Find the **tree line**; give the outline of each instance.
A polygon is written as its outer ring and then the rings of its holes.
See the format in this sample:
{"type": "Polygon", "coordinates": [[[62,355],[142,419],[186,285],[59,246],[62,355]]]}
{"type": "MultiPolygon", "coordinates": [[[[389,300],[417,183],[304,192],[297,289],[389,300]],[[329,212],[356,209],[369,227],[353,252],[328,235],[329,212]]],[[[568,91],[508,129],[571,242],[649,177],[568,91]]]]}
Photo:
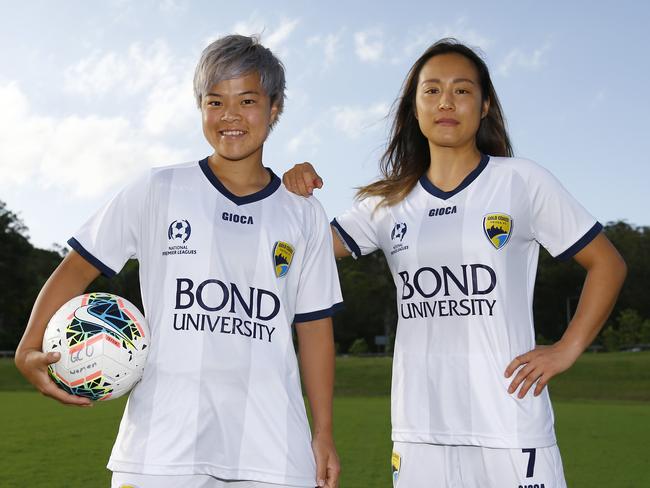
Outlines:
{"type": "MultiPolygon", "coordinates": [[[[357,260],[350,258],[339,260],[338,267],[345,304],[345,309],[334,317],[335,340],[339,352],[391,352],[397,320],[395,297],[396,291],[383,254],[377,252],[357,260]]],[[[65,248],[59,246],[49,250],[35,248],[29,241],[27,228],[16,214],[0,200],[0,314],[0,350],[14,350],[27,323],[32,306],[41,287],[66,253],[65,248]]],[[[607,223],[604,231],[623,256],[628,266],[628,276],[612,315],[594,343],[595,349],[614,350],[650,345],[650,303],[648,292],[650,281],[650,227],[637,227],[622,221],[607,223]]],[[[551,343],[559,339],[576,307],[586,272],[574,261],[559,262],[542,249],[540,255],[533,307],[538,344],[551,343]]],[[[142,309],[138,276],[138,263],[130,260],[121,272],[110,280],[100,275],[89,287],[89,291],[105,291],[123,296],[142,309]]]]}

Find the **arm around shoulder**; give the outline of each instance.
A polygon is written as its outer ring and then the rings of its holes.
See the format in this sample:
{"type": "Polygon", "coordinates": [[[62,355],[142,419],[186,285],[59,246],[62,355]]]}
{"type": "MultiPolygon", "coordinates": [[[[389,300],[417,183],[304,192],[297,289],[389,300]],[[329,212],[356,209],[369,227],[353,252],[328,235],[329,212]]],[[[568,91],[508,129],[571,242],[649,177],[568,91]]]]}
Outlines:
{"type": "Polygon", "coordinates": [[[48,365],[59,360],[59,353],[42,353],[42,342],[45,329],[49,320],[60,307],[70,299],[83,293],[88,285],[101,273],[75,251],[71,251],[63,260],[49,278],[41,290],[35,302],[25,331],[16,351],[15,362],[18,369],[42,394],[49,396],[63,403],[84,406],[92,405],[90,400],[70,395],[59,389],[49,377],[47,371],[48,365]]]}
{"type": "Polygon", "coordinates": [[[322,188],[323,184],[323,181],[309,162],[306,162],[294,165],[294,167],[284,173],[282,179],[285,186],[292,193],[306,197],[312,195],[315,188],[322,188]]]}
{"type": "Polygon", "coordinates": [[[345,245],[338,233],[333,226],[330,226],[331,230],[334,254],[337,259],[345,257],[351,256],[351,253],[345,245]]]}

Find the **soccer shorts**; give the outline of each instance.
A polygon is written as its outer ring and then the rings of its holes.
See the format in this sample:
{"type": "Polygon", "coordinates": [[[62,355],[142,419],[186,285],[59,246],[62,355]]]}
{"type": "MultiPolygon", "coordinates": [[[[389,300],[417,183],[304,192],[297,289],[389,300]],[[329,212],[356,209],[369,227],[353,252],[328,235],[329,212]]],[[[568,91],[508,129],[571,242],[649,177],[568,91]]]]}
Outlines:
{"type": "Polygon", "coordinates": [[[231,481],[223,480],[207,475],[149,475],[121,472],[113,472],[111,488],[298,488],[294,486],[274,484],[254,481],[231,481]]]}
{"type": "Polygon", "coordinates": [[[522,449],[490,448],[476,446],[451,446],[421,443],[395,442],[391,461],[394,488],[567,488],[558,446],[540,448],[522,449]]]}

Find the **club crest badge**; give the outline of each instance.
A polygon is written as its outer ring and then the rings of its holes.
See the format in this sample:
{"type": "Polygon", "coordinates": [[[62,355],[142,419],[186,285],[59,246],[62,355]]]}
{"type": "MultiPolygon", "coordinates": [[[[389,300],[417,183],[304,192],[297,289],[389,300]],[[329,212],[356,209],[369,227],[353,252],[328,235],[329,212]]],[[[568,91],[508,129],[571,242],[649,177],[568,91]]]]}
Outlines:
{"type": "Polygon", "coordinates": [[[276,277],[280,278],[285,276],[288,272],[294,255],[294,247],[289,243],[282,241],[278,241],[274,244],[273,251],[273,257],[276,277]]]}
{"type": "Polygon", "coordinates": [[[393,450],[391,458],[391,463],[393,482],[394,487],[398,480],[401,467],[401,455],[393,450]]]}
{"type": "Polygon", "coordinates": [[[498,250],[502,249],[507,243],[512,235],[513,227],[513,220],[511,216],[501,213],[491,213],[484,216],[483,221],[483,228],[485,235],[490,243],[498,250]]]}

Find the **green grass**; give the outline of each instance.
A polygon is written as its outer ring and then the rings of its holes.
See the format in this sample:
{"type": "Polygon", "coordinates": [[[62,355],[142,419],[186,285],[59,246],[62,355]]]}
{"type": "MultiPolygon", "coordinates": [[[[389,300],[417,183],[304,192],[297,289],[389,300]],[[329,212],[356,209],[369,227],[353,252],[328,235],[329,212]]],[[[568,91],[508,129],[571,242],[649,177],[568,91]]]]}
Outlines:
{"type": "Polygon", "coordinates": [[[3,422],[0,447],[0,487],[7,488],[48,487],[57,488],[110,487],[110,474],[105,468],[116,433],[125,402],[121,399],[87,408],[65,407],[35,392],[0,392],[0,417],[3,422]]]}
{"type": "MultiPolygon", "coordinates": [[[[125,401],[119,400],[98,405],[88,410],[62,406],[32,392],[2,392],[0,396],[0,414],[3,419],[2,438],[0,445],[0,485],[4,488],[64,488],[109,486],[110,475],[105,467],[125,401]]],[[[576,488],[584,487],[635,488],[650,485],[648,440],[650,436],[650,405],[582,402],[559,402],[555,405],[559,442],[569,486],[576,488]]],[[[335,401],[335,434],[343,469],[341,483],[342,488],[377,488],[390,486],[389,456],[390,452],[389,397],[343,397],[335,401]]]]}
{"type": "Polygon", "coordinates": [[[367,396],[389,396],[391,385],[391,372],[392,362],[390,357],[349,357],[338,357],[336,363],[336,374],[335,397],[346,396],[346,397],[367,396]]]}
{"type": "Polygon", "coordinates": [[[563,374],[551,380],[550,394],[553,400],[571,401],[576,400],[598,400],[650,402],[650,351],[635,353],[626,352],[616,353],[583,354],[573,367],[563,374]]]}
{"type": "MultiPolygon", "coordinates": [[[[650,402],[650,351],[637,353],[612,353],[584,354],[570,370],[552,380],[551,385],[551,394],[554,401],[593,400],[650,402]]],[[[391,357],[338,357],[337,361],[336,384],[336,396],[350,397],[361,396],[365,397],[390,395],[391,357]]],[[[0,391],[32,391],[32,388],[17,371],[12,359],[0,358],[0,391]]]]}
{"type": "Polygon", "coordinates": [[[568,485],[572,488],[594,488],[598,487],[617,488],[638,488],[650,486],[650,404],[644,403],[633,404],[596,402],[555,402],[554,407],[556,415],[556,430],[568,485]]]}
{"type": "MultiPolygon", "coordinates": [[[[550,390],[553,401],[602,400],[617,402],[650,402],[650,351],[633,353],[624,352],[614,353],[583,354],[572,368],[552,380],[550,390]]],[[[338,357],[337,361],[336,396],[381,396],[390,395],[391,357],[338,357]]]]}
{"type": "Polygon", "coordinates": [[[33,389],[29,383],[23,378],[16,368],[13,359],[5,358],[0,358],[0,391],[32,391],[33,389]]]}
{"type": "Polygon", "coordinates": [[[390,397],[349,397],[336,399],[334,407],[335,439],[342,466],[341,480],[340,487],[345,488],[371,488],[392,486],[391,478],[390,457],[392,446],[390,439],[390,397]]]}
{"type": "MultiPolygon", "coordinates": [[[[556,415],[556,428],[568,483],[571,488],[594,487],[622,488],[650,486],[650,358],[650,353],[587,354],[568,372],[554,381],[551,389],[556,415]]],[[[124,404],[123,399],[96,405],[90,409],[65,407],[33,392],[15,370],[11,360],[0,360],[0,488],[53,488],[100,487],[109,485],[110,474],[105,467],[118,426],[124,404]]],[[[391,451],[389,417],[390,358],[353,358],[337,359],[337,381],[335,405],[335,436],[343,467],[341,488],[390,488],[389,456],[391,451]]]]}

